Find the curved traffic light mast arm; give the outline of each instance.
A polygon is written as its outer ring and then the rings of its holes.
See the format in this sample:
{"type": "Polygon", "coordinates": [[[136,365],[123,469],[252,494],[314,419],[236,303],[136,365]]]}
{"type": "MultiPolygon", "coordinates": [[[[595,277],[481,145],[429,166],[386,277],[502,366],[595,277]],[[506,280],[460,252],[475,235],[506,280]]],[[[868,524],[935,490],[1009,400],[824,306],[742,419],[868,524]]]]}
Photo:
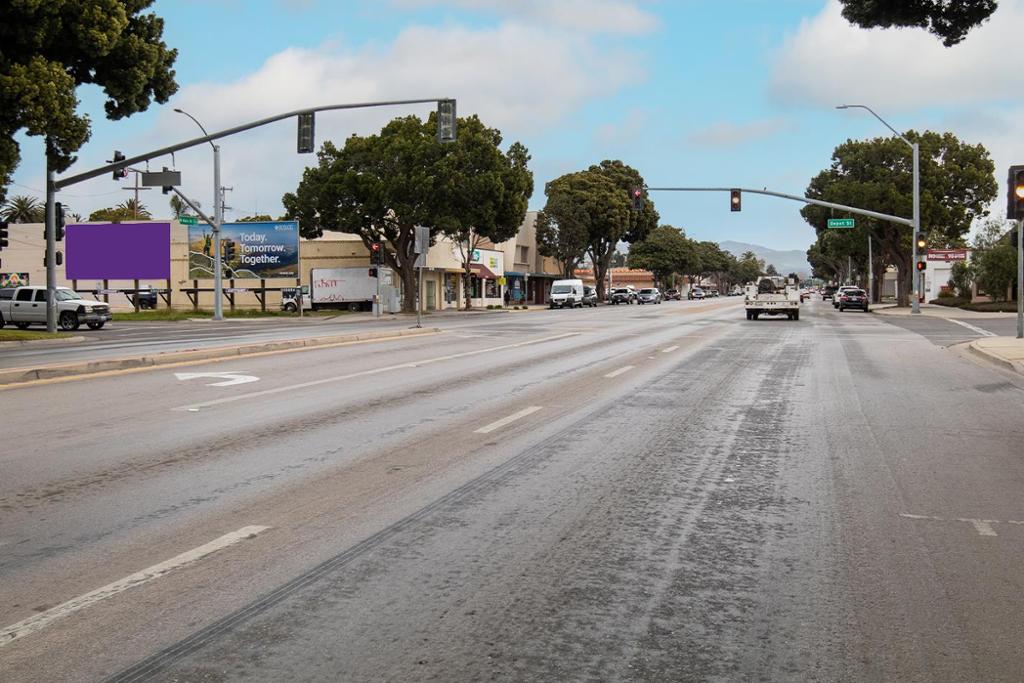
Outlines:
{"type": "Polygon", "coordinates": [[[752,193],[782,198],[839,210],[913,227],[914,220],[850,206],[794,195],[772,191],[742,188],[690,187],[644,187],[648,192],[659,191],[704,192],[731,192],[738,189],[741,193],[752,193]]]}
{"type": "Polygon", "coordinates": [[[272,123],[300,115],[324,111],[443,102],[452,100],[452,98],[430,98],[346,104],[327,105],[291,111],[255,121],[149,152],[117,161],[95,169],[53,181],[52,187],[54,191],[121,169],[128,165],[145,161],[184,149],[199,145],[272,123]]]}

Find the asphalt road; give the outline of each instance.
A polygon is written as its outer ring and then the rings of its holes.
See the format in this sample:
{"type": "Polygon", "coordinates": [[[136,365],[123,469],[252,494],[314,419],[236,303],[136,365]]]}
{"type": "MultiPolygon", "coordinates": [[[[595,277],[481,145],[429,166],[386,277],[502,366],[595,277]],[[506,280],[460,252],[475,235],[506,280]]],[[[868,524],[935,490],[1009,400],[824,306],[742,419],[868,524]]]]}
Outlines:
{"type": "Polygon", "coordinates": [[[805,305],[800,321],[745,321],[738,301],[479,316],[435,335],[3,390],[5,448],[0,456],[0,666],[4,681],[199,680],[1018,680],[1024,667],[1023,505],[1024,378],[980,364],[951,347],[952,338],[981,336],[968,329],[805,305]],[[259,379],[217,387],[226,378],[179,378],[176,373],[230,373],[259,379]]]}

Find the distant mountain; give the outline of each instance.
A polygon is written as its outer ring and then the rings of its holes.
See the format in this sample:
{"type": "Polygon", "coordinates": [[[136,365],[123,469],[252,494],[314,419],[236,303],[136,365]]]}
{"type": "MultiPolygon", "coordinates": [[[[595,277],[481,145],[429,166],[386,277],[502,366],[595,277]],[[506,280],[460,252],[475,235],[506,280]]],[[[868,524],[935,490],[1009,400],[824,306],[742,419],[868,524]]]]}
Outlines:
{"type": "Polygon", "coordinates": [[[766,265],[773,264],[780,274],[786,275],[792,271],[804,276],[810,275],[811,267],[807,260],[805,251],[795,250],[787,250],[783,251],[775,250],[760,245],[728,241],[723,241],[718,244],[722,249],[731,253],[737,257],[748,251],[753,252],[760,259],[764,259],[766,265]]]}

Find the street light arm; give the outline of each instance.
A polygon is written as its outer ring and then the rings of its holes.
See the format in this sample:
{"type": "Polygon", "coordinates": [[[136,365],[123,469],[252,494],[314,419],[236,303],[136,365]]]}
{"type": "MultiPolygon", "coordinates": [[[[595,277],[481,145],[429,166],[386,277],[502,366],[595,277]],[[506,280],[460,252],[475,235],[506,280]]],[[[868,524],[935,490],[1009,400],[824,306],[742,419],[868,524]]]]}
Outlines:
{"type": "Polygon", "coordinates": [[[897,136],[907,144],[913,147],[915,144],[908,140],[904,135],[900,133],[868,106],[859,104],[849,104],[847,105],[840,105],[835,108],[839,109],[860,108],[866,110],[897,136]]]}
{"type": "MultiPolygon", "coordinates": [[[[209,136],[209,134],[205,128],[194,116],[187,112],[179,108],[175,108],[174,111],[184,115],[191,119],[202,131],[204,135],[209,136]]],[[[212,147],[216,147],[211,139],[210,143],[212,147]]]]}
{"type": "Polygon", "coordinates": [[[145,161],[208,142],[299,115],[324,111],[416,104],[434,103],[452,98],[426,98],[418,99],[327,105],[291,111],[255,121],[132,157],[72,176],[53,181],[52,189],[56,191],[67,187],[120,169],[127,165],[145,161]]]}

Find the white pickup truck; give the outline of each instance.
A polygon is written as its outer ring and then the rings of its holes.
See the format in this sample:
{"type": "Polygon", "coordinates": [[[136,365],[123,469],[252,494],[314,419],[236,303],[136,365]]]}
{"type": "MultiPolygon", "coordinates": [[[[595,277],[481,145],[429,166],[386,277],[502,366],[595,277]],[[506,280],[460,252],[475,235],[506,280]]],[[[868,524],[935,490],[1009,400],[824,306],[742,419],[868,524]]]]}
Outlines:
{"type": "MultiPolygon", "coordinates": [[[[22,287],[0,289],[0,328],[7,324],[13,324],[20,329],[25,329],[34,324],[47,325],[47,288],[42,286],[20,286],[22,287]]],[[[103,327],[106,322],[112,319],[109,304],[83,298],[72,289],[64,287],[57,287],[55,293],[57,312],[57,322],[61,329],[67,331],[77,330],[83,322],[91,329],[97,330],[103,327]]]]}
{"type": "Polygon", "coordinates": [[[800,297],[795,283],[788,283],[785,278],[777,276],[765,276],[760,278],[756,285],[747,285],[745,292],[745,305],[747,320],[756,320],[761,315],[785,315],[791,320],[799,320],[800,304],[800,297]]]}

